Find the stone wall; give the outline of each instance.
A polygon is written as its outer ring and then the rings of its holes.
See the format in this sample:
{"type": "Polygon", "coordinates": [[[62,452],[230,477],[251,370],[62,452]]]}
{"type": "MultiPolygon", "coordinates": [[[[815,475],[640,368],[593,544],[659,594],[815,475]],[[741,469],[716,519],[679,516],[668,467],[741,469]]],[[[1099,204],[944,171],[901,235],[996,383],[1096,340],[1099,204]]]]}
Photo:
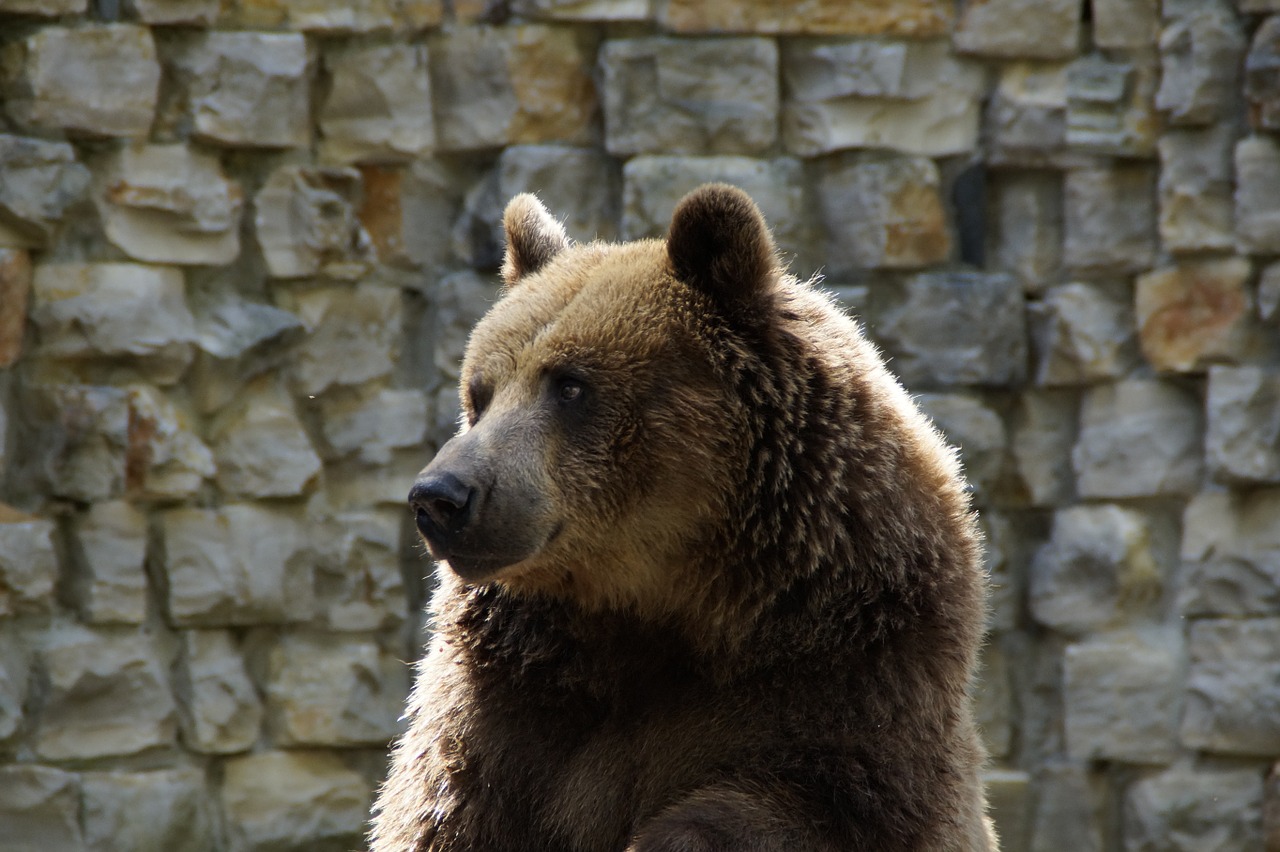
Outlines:
{"type": "Polygon", "coordinates": [[[578,239],[661,235],[675,199],[699,182],[730,180],[758,198],[797,274],[820,268],[963,454],[986,522],[996,592],[979,702],[992,755],[991,792],[1008,851],[1280,850],[1280,127],[1280,0],[931,0],[810,0],[367,0],[0,0],[0,851],[354,849],[420,646],[427,566],[402,506],[411,479],[455,422],[457,361],[469,326],[494,298],[501,204],[516,191],[537,190],[578,239]]]}

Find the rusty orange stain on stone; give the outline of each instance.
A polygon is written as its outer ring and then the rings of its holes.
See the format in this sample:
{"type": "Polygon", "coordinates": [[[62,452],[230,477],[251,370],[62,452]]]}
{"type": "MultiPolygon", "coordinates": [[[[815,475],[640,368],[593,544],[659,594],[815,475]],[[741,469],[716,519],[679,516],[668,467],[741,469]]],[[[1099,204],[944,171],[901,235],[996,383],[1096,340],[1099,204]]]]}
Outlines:
{"type": "Polygon", "coordinates": [[[360,170],[363,180],[363,201],[357,215],[361,223],[369,234],[381,260],[385,261],[402,253],[402,224],[403,210],[401,194],[402,190],[403,174],[399,169],[376,166],[362,166],[360,170]]]}

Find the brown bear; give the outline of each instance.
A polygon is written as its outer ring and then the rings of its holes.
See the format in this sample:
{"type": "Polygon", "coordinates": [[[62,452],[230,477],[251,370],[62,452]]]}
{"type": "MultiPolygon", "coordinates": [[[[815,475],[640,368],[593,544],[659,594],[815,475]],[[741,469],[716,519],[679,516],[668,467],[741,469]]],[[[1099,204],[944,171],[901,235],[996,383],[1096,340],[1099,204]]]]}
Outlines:
{"type": "Polygon", "coordinates": [[[679,202],[666,241],[574,245],[533,195],[515,197],[505,211],[504,295],[471,334],[462,369],[461,397],[467,423],[420,474],[409,497],[419,528],[440,568],[431,606],[433,633],[408,709],[409,724],[378,802],[370,839],[375,852],[553,850],[592,852],[704,850],[986,850],[994,847],[979,776],[983,755],[966,693],[984,623],[985,583],[975,522],[956,459],[851,320],[812,286],[784,273],[762,214],[740,189],[710,184],[679,202]]]}

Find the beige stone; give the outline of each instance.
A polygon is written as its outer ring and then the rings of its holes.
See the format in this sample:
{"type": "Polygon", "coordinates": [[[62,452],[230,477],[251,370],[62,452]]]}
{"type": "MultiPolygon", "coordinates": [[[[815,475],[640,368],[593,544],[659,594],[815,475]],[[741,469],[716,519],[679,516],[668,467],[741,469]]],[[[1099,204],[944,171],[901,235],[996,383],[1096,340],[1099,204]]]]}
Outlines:
{"type": "Polygon", "coordinates": [[[6,369],[16,362],[22,353],[28,305],[31,291],[32,268],[29,254],[26,250],[0,248],[0,306],[4,306],[0,313],[0,369],[6,369]]]}
{"type": "Polygon", "coordinates": [[[216,852],[215,808],[207,789],[204,772],[196,766],[143,772],[87,772],[82,776],[84,828],[87,847],[94,852],[115,852],[119,850],[163,850],[167,852],[216,852]]]}
{"type": "Polygon", "coordinates": [[[342,0],[222,0],[223,21],[233,26],[251,28],[284,28],[335,34],[387,31],[402,33],[414,32],[441,23],[445,5],[439,0],[363,0],[357,4],[342,0]]]}
{"type": "Polygon", "coordinates": [[[316,532],[318,607],[323,622],[329,629],[339,631],[363,631],[390,628],[402,624],[409,614],[404,577],[401,570],[401,551],[402,527],[409,518],[401,506],[386,508],[339,512],[316,532]]]}
{"type": "Polygon", "coordinates": [[[188,630],[182,632],[178,660],[174,673],[183,742],[188,748],[200,753],[225,754],[248,751],[258,738],[263,716],[263,708],[245,667],[243,659],[230,632],[218,630],[188,630]]]}
{"type": "Polygon", "coordinates": [[[1234,245],[1234,207],[1232,177],[1232,154],[1235,132],[1226,124],[1202,129],[1172,130],[1163,135],[1158,144],[1161,167],[1158,185],[1159,201],[1159,232],[1163,246],[1170,252],[1229,251],[1234,245]]]}
{"type": "Polygon", "coordinates": [[[355,288],[318,288],[297,293],[293,308],[310,333],[297,351],[292,368],[298,391],[308,395],[317,395],[334,386],[351,386],[387,376],[396,362],[401,330],[401,297],[398,290],[366,282],[355,288]]]}
{"type": "Polygon", "coordinates": [[[782,4],[768,0],[669,0],[660,14],[660,22],[666,27],[680,33],[715,32],[749,32],[765,34],[888,36],[922,38],[947,35],[953,19],[952,4],[941,0],[811,0],[782,4]]]}
{"type": "Polygon", "coordinates": [[[290,398],[281,390],[272,386],[269,378],[243,389],[237,403],[214,424],[211,435],[217,462],[217,481],[224,493],[243,498],[265,498],[297,496],[314,488],[322,465],[290,398]]]}
{"type": "Polygon", "coordinates": [[[138,20],[150,25],[178,25],[209,26],[214,24],[218,17],[221,3],[217,0],[124,0],[124,5],[138,20]]]}
{"type": "Polygon", "coordinates": [[[1093,43],[1099,47],[1108,49],[1133,50],[1154,48],[1159,35],[1161,6],[1160,0],[1092,0],[1091,5],[1093,16],[1093,43]]]}
{"type": "Polygon", "coordinates": [[[294,278],[322,274],[329,277],[351,279],[359,277],[367,271],[372,252],[370,241],[356,214],[360,193],[360,173],[350,168],[319,168],[289,165],[274,170],[254,199],[256,232],[269,272],[273,277],[294,278]]]}
{"type": "Polygon", "coordinates": [[[1068,100],[1067,123],[1067,143],[1083,153],[1147,158],[1153,153],[1162,125],[1155,103],[1155,94],[1160,80],[1159,65],[1140,54],[1131,60],[1110,61],[1099,54],[1091,54],[1073,62],[1067,72],[1068,100]]]}
{"type": "Polygon", "coordinates": [[[321,137],[319,153],[323,160],[336,163],[406,161],[429,152],[436,144],[427,53],[423,45],[358,45],[332,49],[325,57],[325,66],[330,78],[330,88],[318,115],[321,137]]]}
{"type": "Polygon", "coordinates": [[[80,198],[90,183],[89,171],[77,161],[76,150],[68,143],[0,133],[0,247],[15,248],[45,248],[52,241],[65,214],[80,198]]]}
{"type": "Polygon", "coordinates": [[[51,521],[22,513],[0,503],[0,617],[36,613],[49,613],[53,603],[54,583],[58,573],[58,562],[52,538],[54,527],[51,521]]]}
{"type": "Polygon", "coordinates": [[[966,2],[955,29],[954,42],[958,51],[986,56],[1023,59],[1055,59],[1068,58],[1076,54],[1079,48],[1079,4],[1073,0],[984,0],[977,2],[966,2]]]}
{"type": "Polygon", "coordinates": [[[1138,277],[1135,294],[1135,309],[1142,351],[1149,362],[1158,369],[1177,372],[1200,370],[1212,362],[1237,360],[1246,351],[1252,315],[1252,306],[1248,286],[1252,267],[1246,259],[1235,257],[1222,259],[1189,260],[1172,267],[1162,268],[1138,277]]]}
{"type": "MultiPolygon", "coordinates": [[[[529,18],[571,21],[645,21],[651,17],[653,0],[516,0],[511,4],[516,14],[529,18]]],[[[455,10],[461,4],[454,2],[455,10]]]]}
{"type": "Polygon", "coordinates": [[[154,387],[135,385],[127,389],[128,418],[124,464],[124,487],[131,496],[147,499],[171,500],[194,496],[215,471],[214,455],[196,434],[191,413],[180,410],[171,399],[154,387]]]}
{"type": "Polygon", "coordinates": [[[0,767],[0,823],[4,828],[4,835],[0,842],[7,852],[37,852],[44,850],[63,852],[86,852],[79,816],[81,805],[80,779],[76,774],[51,767],[29,764],[18,764],[0,767]]]}
{"type": "Polygon", "coordinates": [[[92,624],[121,623],[141,624],[145,618],[147,582],[144,569],[147,535],[147,523],[145,514],[124,501],[97,502],[74,519],[70,527],[69,546],[71,561],[64,583],[83,620],[92,624]]]}
{"type": "Polygon", "coordinates": [[[18,15],[29,15],[47,17],[56,17],[66,15],[75,15],[84,13],[88,6],[88,0],[0,0],[0,13],[18,15]]]}

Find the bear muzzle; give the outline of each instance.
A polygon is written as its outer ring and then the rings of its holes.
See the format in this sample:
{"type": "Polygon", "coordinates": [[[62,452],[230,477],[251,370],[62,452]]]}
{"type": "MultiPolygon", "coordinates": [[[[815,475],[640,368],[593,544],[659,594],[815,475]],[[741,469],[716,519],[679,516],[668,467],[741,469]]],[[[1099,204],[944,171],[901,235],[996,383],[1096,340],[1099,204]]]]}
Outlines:
{"type": "Polygon", "coordinates": [[[409,494],[410,507],[414,511],[416,524],[420,532],[429,542],[438,543],[447,551],[449,541],[465,529],[471,517],[476,500],[476,488],[450,472],[424,476],[416,481],[409,494]]]}

